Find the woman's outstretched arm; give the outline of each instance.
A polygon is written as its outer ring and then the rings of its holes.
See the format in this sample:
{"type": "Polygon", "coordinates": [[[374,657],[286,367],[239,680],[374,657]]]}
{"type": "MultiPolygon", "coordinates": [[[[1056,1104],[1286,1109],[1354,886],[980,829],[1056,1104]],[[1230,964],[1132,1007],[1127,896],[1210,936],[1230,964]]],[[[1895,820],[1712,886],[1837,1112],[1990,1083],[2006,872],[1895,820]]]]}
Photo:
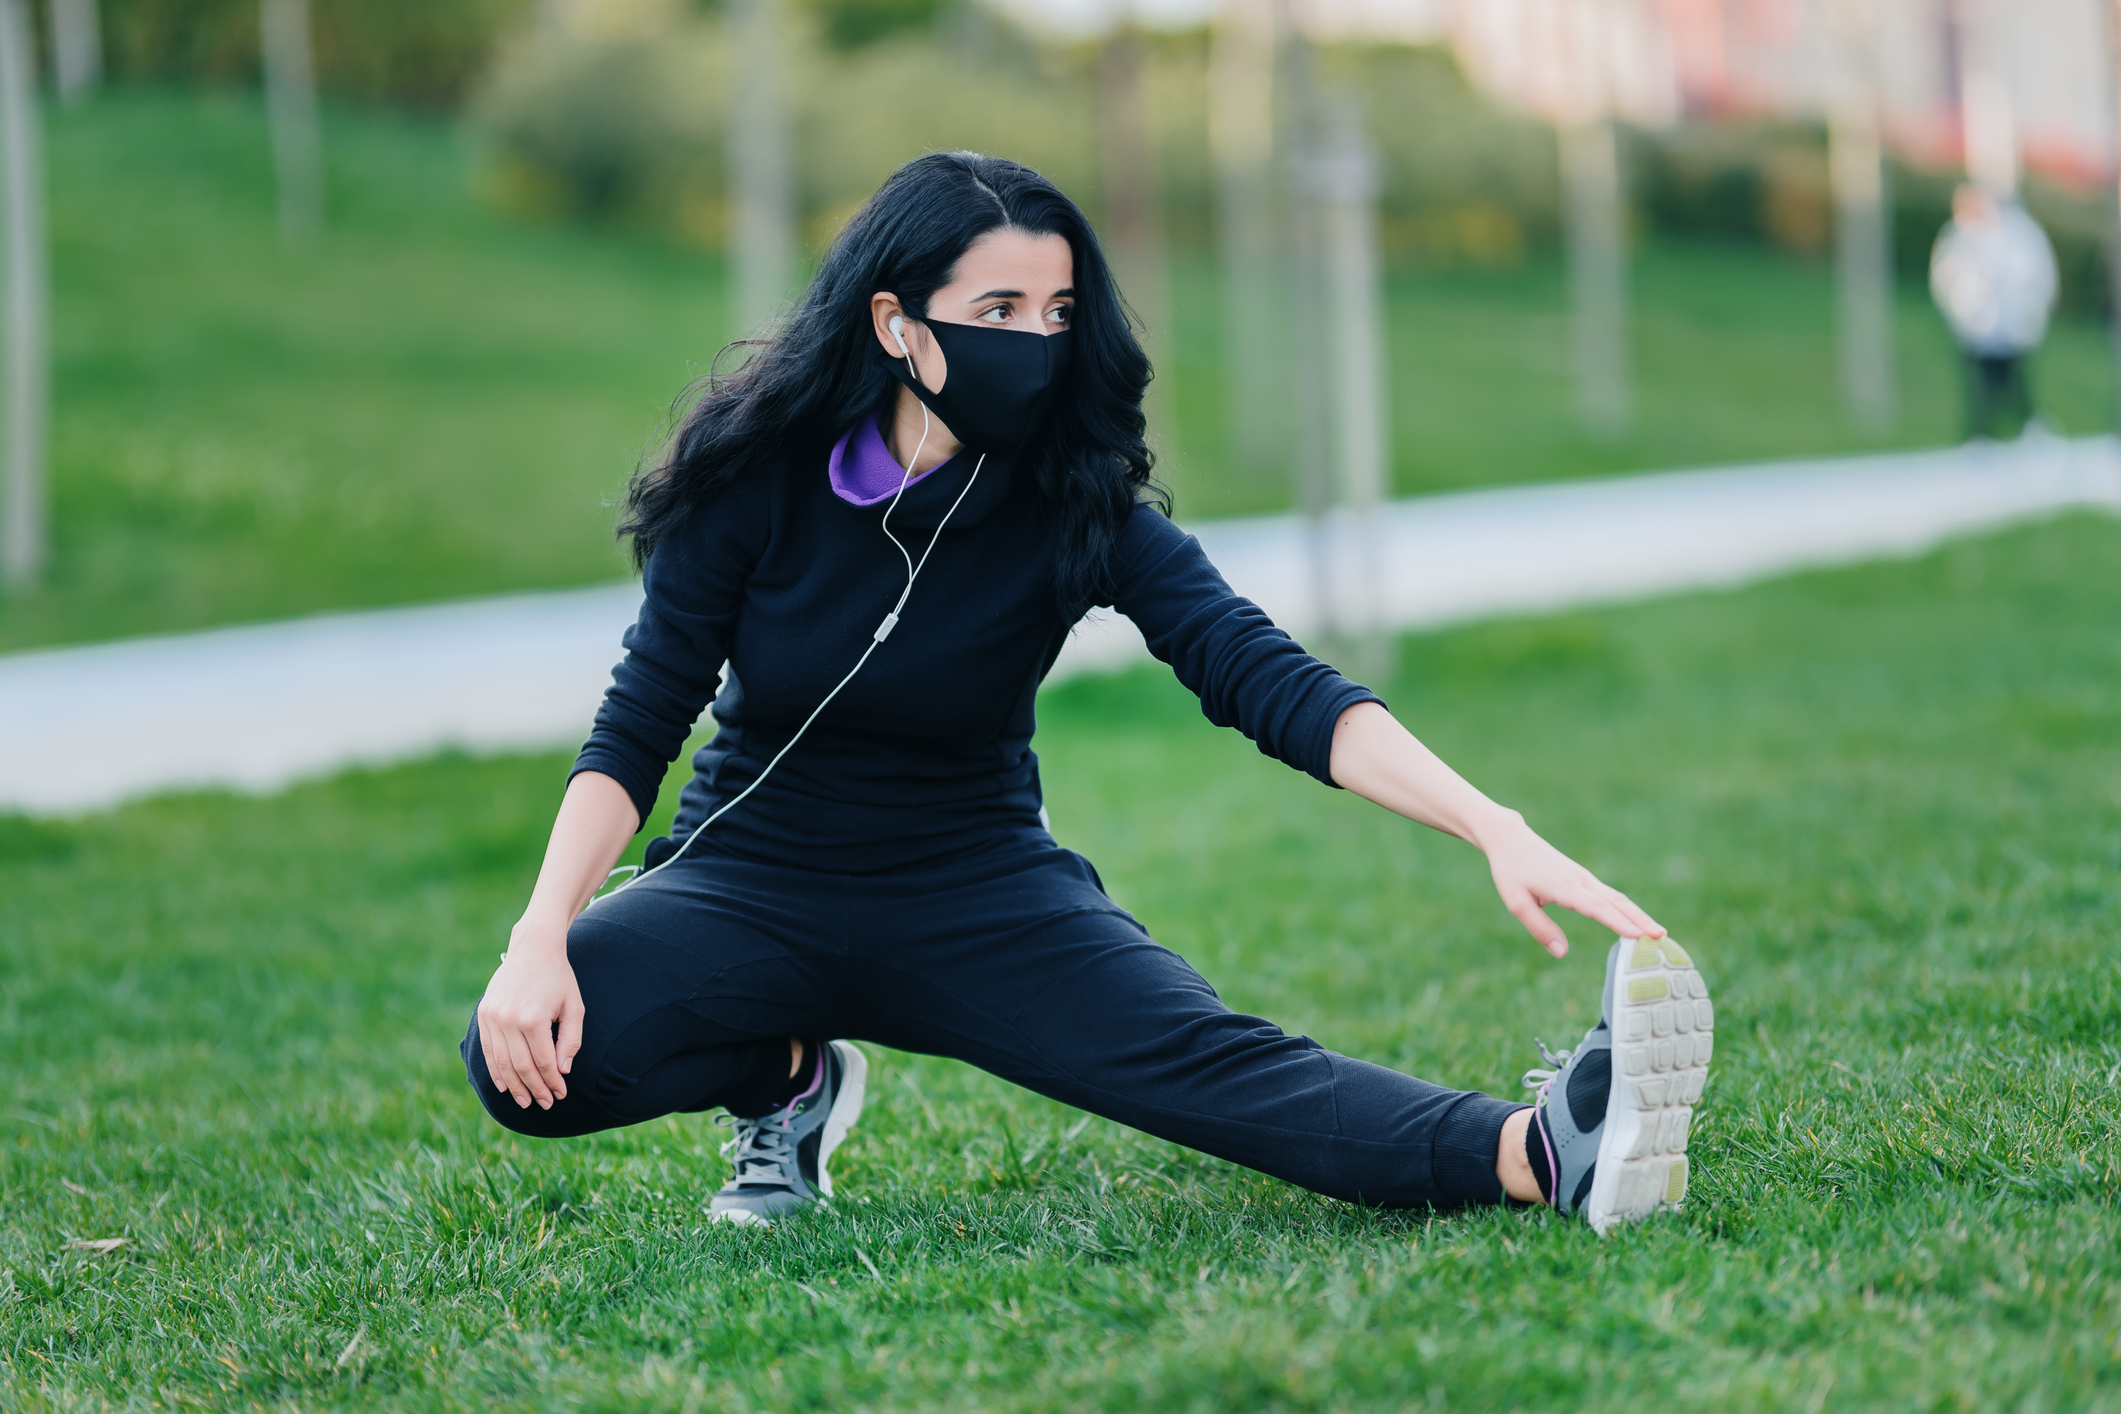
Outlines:
{"type": "Polygon", "coordinates": [[[1539,837],[1516,811],[1498,805],[1465,780],[1402,726],[1381,704],[1373,701],[1350,706],[1336,721],[1329,768],[1335,783],[1407,818],[1458,837],[1480,848],[1489,860],[1492,877],[1505,906],[1550,953],[1559,958],[1568,950],[1564,933],[1541,909],[1549,903],[1566,907],[1623,935],[1662,937],[1665,931],[1645,911],[1539,837]]]}
{"type": "Polygon", "coordinates": [[[629,792],[610,776],[588,770],[575,773],[566,790],[528,907],[512,930],[508,949],[477,1010],[481,1047],[496,1088],[508,1091],[522,1108],[534,1102],[547,1109],[567,1092],[564,1078],[581,1043],[584,1006],[566,951],[568,928],[605,879],[641,823],[629,792]]]}

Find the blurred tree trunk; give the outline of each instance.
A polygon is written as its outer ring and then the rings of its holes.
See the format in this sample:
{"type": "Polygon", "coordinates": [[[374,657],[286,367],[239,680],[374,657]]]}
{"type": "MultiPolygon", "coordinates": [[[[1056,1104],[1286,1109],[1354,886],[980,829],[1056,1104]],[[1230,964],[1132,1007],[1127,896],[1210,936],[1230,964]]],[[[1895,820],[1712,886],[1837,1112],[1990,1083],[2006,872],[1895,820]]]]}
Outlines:
{"type": "Polygon", "coordinates": [[[727,164],[732,186],[730,241],[731,314],[741,338],[751,336],[777,317],[789,291],[794,241],[793,178],[782,72],[781,39],[777,0],[731,0],[727,10],[735,52],[731,117],[727,127],[727,164]]]}
{"type": "Polygon", "coordinates": [[[1959,74],[1965,165],[1969,177],[2000,199],[2015,198],[2019,179],[2015,115],[2004,52],[2010,38],[2005,16],[1988,0],[1957,0],[1959,74]]]}
{"type": "Polygon", "coordinates": [[[1099,67],[1103,214],[1107,246],[1121,290],[1142,325],[1140,334],[1155,371],[1145,403],[1151,445],[1157,449],[1167,485],[1182,479],[1173,411],[1173,346],[1169,325],[1168,273],[1166,269],[1145,48],[1139,30],[1129,23],[1115,32],[1105,43],[1099,67]]]}
{"type": "MultiPolygon", "coordinates": [[[[2121,431],[2121,142],[2117,142],[2108,200],[2109,213],[2113,220],[2109,235],[2108,266],[2110,300],[2109,317],[2109,336],[2112,349],[2115,380],[2113,409],[2117,431],[2121,431]]],[[[2114,106],[2114,131],[2121,135],[2121,0],[2111,0],[2106,16],[2110,101],[2114,106]]]]}
{"type": "Polygon", "coordinates": [[[279,222],[283,236],[293,241],[304,238],[322,229],[324,200],[321,151],[308,0],[261,0],[261,43],[277,189],[279,222]]]}
{"type": "Polygon", "coordinates": [[[1359,674],[1378,682],[1391,674],[1384,608],[1386,588],[1380,505],[1388,496],[1390,446],[1382,278],[1378,236],[1378,178],[1376,154],[1364,130],[1359,105],[1351,98],[1333,105],[1314,170],[1333,397],[1332,442],[1339,491],[1349,512],[1352,538],[1352,612],[1345,616],[1359,674]]]}
{"type": "Polygon", "coordinates": [[[0,574],[10,586],[27,586],[38,578],[46,555],[46,467],[49,384],[47,332],[48,277],[40,125],[35,84],[37,70],[25,0],[0,0],[0,232],[5,242],[5,525],[0,527],[0,574]]]}
{"type": "Polygon", "coordinates": [[[1840,372],[1846,402],[1856,423],[1874,436],[1890,432],[1897,415],[1892,298],[1892,261],[1874,57],[1875,34],[1867,27],[1849,37],[1850,69],[1829,117],[1829,164],[1835,211],[1840,372]]]}
{"type": "Polygon", "coordinates": [[[94,90],[100,81],[102,65],[100,24],[97,0],[49,0],[48,17],[54,86],[60,101],[71,104],[78,101],[94,90]]]}
{"type": "Polygon", "coordinates": [[[1274,169],[1277,55],[1284,27],[1281,0],[1229,0],[1214,30],[1210,69],[1210,138],[1217,183],[1217,228],[1225,318],[1223,336],[1226,410],[1232,473],[1261,486],[1284,472],[1289,456],[1284,272],[1278,254],[1274,169]]]}
{"type": "Polygon", "coordinates": [[[1845,0],[1830,17],[1841,62],[1826,119],[1826,168],[1835,199],[1835,312],[1841,337],[1841,391],[1856,425],[1877,438],[1887,434],[1898,417],[1898,385],[1892,345],[1892,217],[1886,201],[1886,152],[1879,101],[1879,17],[1876,0],[1845,0]]]}
{"type": "Polygon", "coordinates": [[[1632,417],[1626,218],[1620,174],[1617,129],[1610,115],[1604,115],[1562,124],[1558,132],[1565,190],[1570,277],[1573,308],[1572,349],[1580,414],[1586,427],[1598,435],[1617,436],[1626,430],[1632,417]]]}
{"type": "Polygon", "coordinates": [[[1294,418],[1293,441],[1296,498],[1304,516],[1307,565],[1314,633],[1326,641],[1338,637],[1341,626],[1328,519],[1333,498],[1330,430],[1332,403],[1326,345],[1324,239],[1315,172],[1320,135],[1313,53],[1308,39],[1291,30],[1280,63],[1287,93],[1286,146],[1290,238],[1288,328],[1294,418]]]}

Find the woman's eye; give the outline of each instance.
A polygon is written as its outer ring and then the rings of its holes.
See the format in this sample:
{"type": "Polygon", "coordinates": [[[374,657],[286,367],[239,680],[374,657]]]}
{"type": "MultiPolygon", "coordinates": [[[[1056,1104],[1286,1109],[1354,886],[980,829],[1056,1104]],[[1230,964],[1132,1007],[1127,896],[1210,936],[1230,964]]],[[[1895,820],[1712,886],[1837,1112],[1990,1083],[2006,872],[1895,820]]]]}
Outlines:
{"type": "Polygon", "coordinates": [[[992,308],[984,312],[980,317],[987,322],[998,323],[1005,322],[1010,314],[1007,306],[1003,305],[992,308]]]}
{"type": "Polygon", "coordinates": [[[1047,317],[1050,321],[1064,326],[1070,323],[1072,315],[1072,309],[1068,306],[1057,306],[1047,312],[1047,317]]]}

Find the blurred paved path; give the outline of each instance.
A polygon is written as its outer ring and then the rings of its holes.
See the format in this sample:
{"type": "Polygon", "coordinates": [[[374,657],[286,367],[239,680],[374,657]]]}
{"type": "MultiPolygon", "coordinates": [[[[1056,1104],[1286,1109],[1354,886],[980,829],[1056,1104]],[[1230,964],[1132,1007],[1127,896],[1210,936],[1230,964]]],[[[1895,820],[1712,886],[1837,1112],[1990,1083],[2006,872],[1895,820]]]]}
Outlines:
{"type": "MultiPolygon", "coordinates": [[[[314,618],[0,657],[0,809],[75,813],[161,789],[212,784],[259,791],[346,765],[407,759],[451,745],[481,751],[569,746],[583,737],[638,601],[637,584],[624,584],[314,618]]],[[[1919,552],[1947,538],[2086,504],[2121,512],[2121,448],[2112,439],[2046,440],[2018,445],[1822,460],[1475,491],[1396,502],[1383,512],[1383,610],[1388,623],[1407,628],[1743,582],[1796,568],[1919,552]]],[[[1300,636],[1316,623],[1306,538],[1299,518],[1276,515],[1193,527],[1230,581],[1300,636]]],[[[1099,615],[1080,629],[1053,676],[1118,668],[1147,656],[1128,621],[1099,615]]],[[[1356,602],[1358,549],[1346,523],[1330,527],[1328,551],[1342,605],[1356,602]]]]}

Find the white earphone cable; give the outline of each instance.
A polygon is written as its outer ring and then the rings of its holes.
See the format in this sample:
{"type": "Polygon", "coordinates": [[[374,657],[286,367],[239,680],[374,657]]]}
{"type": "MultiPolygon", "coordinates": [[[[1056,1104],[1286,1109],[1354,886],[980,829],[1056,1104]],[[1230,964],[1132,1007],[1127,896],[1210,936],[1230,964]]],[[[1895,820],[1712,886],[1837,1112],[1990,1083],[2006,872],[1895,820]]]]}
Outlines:
{"type": "MultiPolygon", "coordinates": [[[[889,520],[909,484],[930,431],[928,408],[922,403],[923,433],[881,522],[885,534],[902,553],[909,577],[894,606],[884,617],[854,666],[821,700],[799,728],[745,789],[717,809],[688,835],[678,849],[654,867],[624,866],[607,874],[606,883],[619,874],[629,876],[615,888],[592,897],[584,912],[679,859],[717,820],[740,803],[761,785],[843,688],[858,674],[876,648],[889,637],[908,601],[917,578],[939,540],[944,527],[975,484],[986,455],[981,453],[970,477],[937,526],[918,563],[889,527],[889,520]]],[[[909,353],[907,360],[909,371],[914,367],[909,353]]]]}

